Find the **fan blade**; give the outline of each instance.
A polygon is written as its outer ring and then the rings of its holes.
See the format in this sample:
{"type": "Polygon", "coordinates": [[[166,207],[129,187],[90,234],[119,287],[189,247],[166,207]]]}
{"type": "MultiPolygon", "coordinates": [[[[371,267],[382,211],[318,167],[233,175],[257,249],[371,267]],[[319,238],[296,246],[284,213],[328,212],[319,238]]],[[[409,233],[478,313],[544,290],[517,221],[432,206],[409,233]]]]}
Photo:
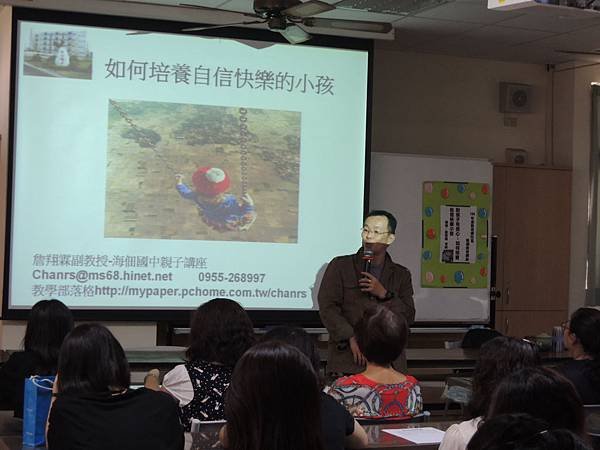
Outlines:
{"type": "Polygon", "coordinates": [[[385,34],[390,32],[393,28],[390,23],[380,22],[359,21],[349,20],[318,18],[310,17],[302,20],[302,22],[305,26],[312,27],[339,29],[355,31],[360,31],[385,34]]]}
{"type": "Polygon", "coordinates": [[[600,57],[600,52],[594,51],[581,51],[561,50],[555,50],[560,53],[577,55],[586,56],[595,56],[600,57]]]}
{"type": "Polygon", "coordinates": [[[242,15],[248,17],[254,17],[256,18],[261,17],[255,14],[232,10],[210,7],[199,5],[183,3],[179,3],[179,6],[184,7],[197,9],[216,12],[227,13],[233,13],[242,15]]]}
{"type": "Polygon", "coordinates": [[[256,21],[249,21],[232,23],[216,25],[213,25],[198,27],[185,28],[180,31],[184,32],[201,31],[221,28],[233,26],[243,25],[262,24],[266,22],[266,20],[260,20],[256,21]]]}
{"type": "Polygon", "coordinates": [[[281,11],[281,14],[287,16],[303,18],[305,17],[309,17],[328,11],[335,9],[335,6],[324,2],[319,0],[309,0],[307,1],[290,7],[281,11]]]}
{"type": "Polygon", "coordinates": [[[295,25],[288,25],[285,29],[281,30],[276,30],[291,44],[297,44],[305,42],[313,37],[308,33],[303,30],[299,26],[295,25]]]}
{"type": "Polygon", "coordinates": [[[151,31],[145,31],[137,30],[139,31],[134,31],[126,33],[126,35],[139,35],[155,33],[151,31]]]}

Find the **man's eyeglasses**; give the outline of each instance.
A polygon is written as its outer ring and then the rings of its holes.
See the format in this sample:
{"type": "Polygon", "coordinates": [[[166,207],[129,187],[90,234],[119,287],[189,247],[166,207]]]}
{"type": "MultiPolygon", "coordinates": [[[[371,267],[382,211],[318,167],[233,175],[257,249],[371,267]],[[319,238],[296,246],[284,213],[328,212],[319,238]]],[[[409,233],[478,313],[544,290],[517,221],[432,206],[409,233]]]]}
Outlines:
{"type": "Polygon", "coordinates": [[[361,230],[361,234],[366,234],[364,235],[371,234],[377,237],[380,236],[387,234],[391,234],[390,233],[389,231],[382,231],[372,230],[366,227],[362,227],[361,230]]]}
{"type": "Polygon", "coordinates": [[[561,327],[563,331],[567,329],[569,329],[569,321],[564,321],[566,322],[561,323],[561,327]]]}

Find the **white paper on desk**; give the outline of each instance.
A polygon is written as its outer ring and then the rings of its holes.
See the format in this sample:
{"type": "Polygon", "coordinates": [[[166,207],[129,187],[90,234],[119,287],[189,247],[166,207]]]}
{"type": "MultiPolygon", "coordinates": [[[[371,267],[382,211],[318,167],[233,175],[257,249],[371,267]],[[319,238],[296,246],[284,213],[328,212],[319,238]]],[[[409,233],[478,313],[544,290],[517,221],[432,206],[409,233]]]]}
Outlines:
{"type": "Polygon", "coordinates": [[[436,443],[441,443],[442,440],[445,433],[438,429],[431,427],[422,427],[418,428],[394,429],[384,429],[382,431],[407,440],[417,444],[436,443]]]}

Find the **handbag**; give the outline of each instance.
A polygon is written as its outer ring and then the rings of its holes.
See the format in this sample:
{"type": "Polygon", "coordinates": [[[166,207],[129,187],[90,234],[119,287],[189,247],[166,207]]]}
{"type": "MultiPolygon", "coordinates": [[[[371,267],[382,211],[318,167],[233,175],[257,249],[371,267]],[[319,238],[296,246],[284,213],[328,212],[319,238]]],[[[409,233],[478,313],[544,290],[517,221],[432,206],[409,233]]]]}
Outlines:
{"type": "Polygon", "coordinates": [[[52,396],[52,392],[55,376],[40,376],[36,375],[25,379],[24,390],[23,431],[23,445],[29,447],[41,446],[45,444],[45,433],[47,420],[52,396]]]}

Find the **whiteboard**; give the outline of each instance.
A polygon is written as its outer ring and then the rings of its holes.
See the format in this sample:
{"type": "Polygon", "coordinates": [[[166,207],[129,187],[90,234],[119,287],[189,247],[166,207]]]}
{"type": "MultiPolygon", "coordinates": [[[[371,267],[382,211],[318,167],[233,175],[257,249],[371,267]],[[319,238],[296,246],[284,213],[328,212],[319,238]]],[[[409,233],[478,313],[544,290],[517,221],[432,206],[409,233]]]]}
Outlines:
{"type": "MultiPolygon", "coordinates": [[[[371,153],[370,208],[388,210],[398,219],[395,242],[387,249],[394,261],[408,268],[412,275],[417,322],[489,323],[490,308],[489,283],[487,288],[474,289],[456,288],[424,288],[420,286],[421,272],[422,198],[423,182],[434,181],[485,183],[492,185],[493,171],[491,162],[487,160],[384,153],[371,153]]],[[[490,263],[488,255],[488,268],[490,263]]]]}

